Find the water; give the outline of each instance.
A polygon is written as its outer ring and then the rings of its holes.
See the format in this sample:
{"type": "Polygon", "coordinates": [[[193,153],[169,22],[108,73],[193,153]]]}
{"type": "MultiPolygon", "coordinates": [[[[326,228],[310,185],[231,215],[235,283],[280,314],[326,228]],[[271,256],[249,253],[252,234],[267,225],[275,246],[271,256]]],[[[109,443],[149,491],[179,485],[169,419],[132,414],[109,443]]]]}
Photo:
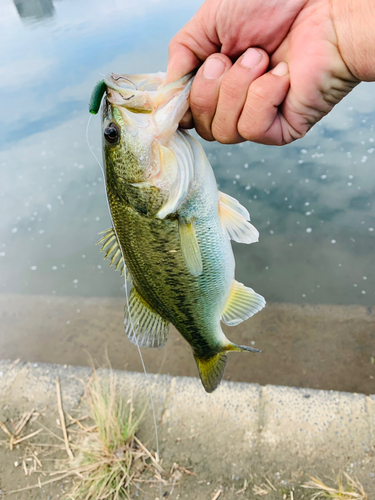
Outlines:
{"type": "MultiPolygon", "coordinates": [[[[199,1],[174,2],[165,0],[103,2],[98,0],[46,0],[20,1],[0,0],[0,86],[1,90],[0,115],[0,226],[0,294],[56,297],[124,297],[123,280],[109,266],[96,246],[97,233],[110,226],[100,170],[88,149],[85,138],[90,93],[96,82],[107,72],[132,73],[166,70],[168,41],[190,18],[200,5],[199,1]]],[[[214,169],[220,189],[235,197],[249,209],[253,223],[260,232],[260,242],[251,246],[234,244],[237,267],[237,279],[252,287],[269,301],[277,303],[373,306],[375,301],[374,249],[375,235],[375,115],[374,84],[361,84],[302,140],[282,148],[247,143],[234,146],[203,143],[214,169]]],[[[9,334],[23,329],[10,320],[0,333],[1,357],[17,355],[18,350],[9,348],[9,334]]],[[[92,119],[89,136],[95,152],[100,157],[100,118],[92,119]]],[[[374,343],[367,343],[363,353],[367,363],[374,354],[374,343]]],[[[70,324],[72,317],[59,316],[59,324],[70,324]]],[[[37,340],[37,327],[29,334],[37,340]]],[[[42,353],[45,348],[41,343],[36,351],[42,353]]],[[[43,314],[38,320],[41,326],[44,322],[43,314]]]]}

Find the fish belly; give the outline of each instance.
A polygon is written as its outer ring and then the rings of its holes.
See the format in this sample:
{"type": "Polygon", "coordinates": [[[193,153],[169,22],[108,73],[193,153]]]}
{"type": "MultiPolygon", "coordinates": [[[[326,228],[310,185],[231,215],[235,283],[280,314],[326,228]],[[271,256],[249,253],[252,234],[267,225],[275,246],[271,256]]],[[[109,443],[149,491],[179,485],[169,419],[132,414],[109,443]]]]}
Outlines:
{"type": "Polygon", "coordinates": [[[195,224],[197,237],[202,257],[203,271],[197,278],[188,271],[181,250],[177,218],[164,219],[148,218],[126,205],[111,207],[114,224],[134,286],[144,299],[165,319],[173,324],[192,347],[195,354],[199,356],[208,356],[217,351],[217,347],[224,338],[220,326],[220,316],[228,298],[234,276],[234,260],[229,241],[223,233],[218,216],[211,214],[196,219],[195,224]]]}

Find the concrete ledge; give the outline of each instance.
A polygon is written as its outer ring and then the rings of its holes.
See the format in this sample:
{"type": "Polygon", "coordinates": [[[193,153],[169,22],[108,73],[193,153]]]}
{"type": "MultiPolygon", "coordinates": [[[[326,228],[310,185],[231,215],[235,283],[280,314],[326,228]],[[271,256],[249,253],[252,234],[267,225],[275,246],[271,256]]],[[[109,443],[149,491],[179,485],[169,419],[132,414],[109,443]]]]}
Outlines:
{"type": "MultiPolygon", "coordinates": [[[[310,472],[319,468],[328,471],[351,467],[356,474],[363,470],[367,479],[372,485],[375,468],[373,457],[375,449],[375,396],[276,386],[261,386],[254,384],[225,382],[212,394],[206,394],[197,379],[185,377],[173,377],[165,375],[147,375],[153,396],[158,424],[162,457],[167,461],[192,465],[197,472],[204,470],[205,476],[227,478],[237,476],[244,477],[252,470],[257,470],[260,466],[269,470],[303,470],[310,472]]],[[[0,421],[4,406],[16,407],[21,411],[34,407],[56,407],[55,378],[59,376],[63,394],[64,407],[69,411],[79,406],[84,387],[91,373],[90,368],[42,364],[20,363],[15,365],[8,361],[0,361],[0,421]]],[[[127,393],[132,390],[142,398],[148,398],[148,386],[143,373],[117,372],[120,389],[127,393]]],[[[147,415],[145,427],[141,429],[142,437],[152,442],[155,438],[151,415],[147,415]]]]}

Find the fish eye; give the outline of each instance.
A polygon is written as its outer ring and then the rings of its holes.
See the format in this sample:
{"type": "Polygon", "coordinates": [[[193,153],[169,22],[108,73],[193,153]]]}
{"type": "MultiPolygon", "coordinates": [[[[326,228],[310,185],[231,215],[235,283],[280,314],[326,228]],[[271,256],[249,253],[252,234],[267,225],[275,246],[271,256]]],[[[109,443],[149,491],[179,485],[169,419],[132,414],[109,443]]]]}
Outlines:
{"type": "Polygon", "coordinates": [[[111,144],[115,144],[118,142],[119,138],[120,135],[118,126],[114,123],[111,123],[105,128],[104,132],[104,136],[107,142],[111,144]]]}

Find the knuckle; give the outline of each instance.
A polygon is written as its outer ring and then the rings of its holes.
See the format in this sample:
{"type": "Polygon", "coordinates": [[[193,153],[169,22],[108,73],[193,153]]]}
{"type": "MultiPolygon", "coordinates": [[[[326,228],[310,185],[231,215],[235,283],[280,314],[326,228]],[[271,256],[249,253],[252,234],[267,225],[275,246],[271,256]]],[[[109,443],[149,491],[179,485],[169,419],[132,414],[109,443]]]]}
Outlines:
{"type": "Polygon", "coordinates": [[[258,142],[262,134],[261,130],[257,132],[256,128],[254,128],[252,122],[251,122],[248,117],[247,119],[241,119],[238,124],[238,132],[240,136],[247,140],[252,140],[250,141],[258,142]]]}
{"type": "Polygon", "coordinates": [[[250,98],[254,97],[262,101],[266,101],[267,99],[268,94],[267,89],[262,82],[256,80],[254,81],[253,81],[249,88],[249,92],[248,97],[250,98]]]}
{"type": "Polygon", "coordinates": [[[224,80],[221,85],[220,92],[224,98],[228,98],[231,100],[237,100],[238,98],[239,92],[239,88],[238,83],[232,80],[224,80]]]}
{"type": "Polygon", "coordinates": [[[218,120],[213,122],[212,129],[212,135],[215,137],[216,141],[222,144],[231,144],[233,141],[233,133],[231,133],[231,127],[230,127],[226,124],[225,124],[220,120],[218,120]]]}
{"type": "Polygon", "coordinates": [[[209,95],[204,95],[203,92],[198,94],[196,91],[195,94],[190,96],[190,105],[193,115],[202,115],[211,114],[215,107],[215,103],[209,95]]]}

